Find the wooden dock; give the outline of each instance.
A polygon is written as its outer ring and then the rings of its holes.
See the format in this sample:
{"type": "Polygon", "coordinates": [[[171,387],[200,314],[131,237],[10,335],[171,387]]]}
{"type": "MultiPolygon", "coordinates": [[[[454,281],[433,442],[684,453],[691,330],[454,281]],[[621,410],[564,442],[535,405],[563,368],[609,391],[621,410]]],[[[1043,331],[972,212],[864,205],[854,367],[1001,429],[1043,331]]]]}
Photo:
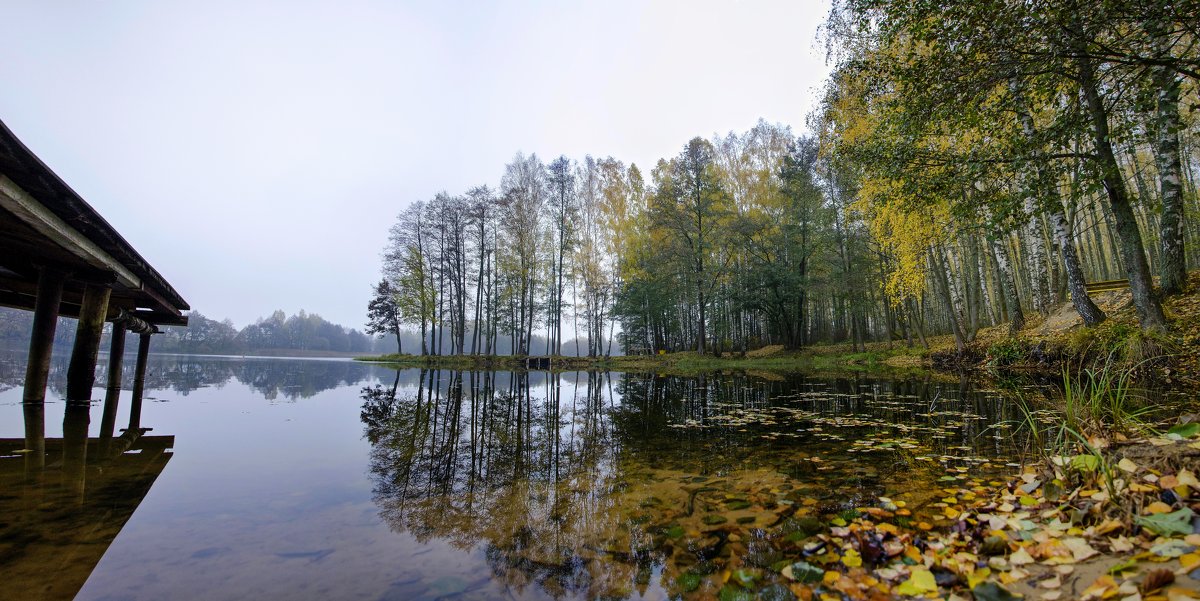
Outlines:
{"type": "Polygon", "coordinates": [[[7,126],[0,121],[0,305],[34,311],[22,400],[26,411],[26,448],[30,450],[33,467],[44,466],[45,456],[43,407],[55,331],[60,316],[76,317],[76,334],[68,370],[64,431],[78,405],[89,409],[101,336],[105,323],[112,323],[108,381],[99,438],[112,441],[115,433],[126,331],[139,335],[137,359],[128,429],[139,430],[146,363],[151,337],[161,325],[186,325],[189,306],[175,289],[99,214],[21,142],[7,126]]]}

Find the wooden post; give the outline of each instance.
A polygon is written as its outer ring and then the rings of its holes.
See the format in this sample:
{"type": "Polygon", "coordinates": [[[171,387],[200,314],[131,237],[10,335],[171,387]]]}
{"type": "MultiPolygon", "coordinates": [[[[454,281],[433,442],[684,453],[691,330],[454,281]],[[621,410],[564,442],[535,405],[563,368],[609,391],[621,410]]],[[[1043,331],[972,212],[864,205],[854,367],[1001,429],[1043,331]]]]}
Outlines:
{"type": "Polygon", "coordinates": [[[106,394],[103,409],[101,426],[99,435],[101,446],[107,456],[107,447],[114,434],[117,413],[122,382],[122,367],[126,333],[126,328],[123,322],[114,322],[113,326],[109,358],[106,394]]]}
{"type": "Polygon", "coordinates": [[[85,287],[72,354],[68,369],[67,402],[90,402],[102,329],[107,316],[108,303],[111,289],[90,284],[85,287]]]}
{"type": "Polygon", "coordinates": [[[23,403],[25,434],[25,466],[27,478],[32,478],[45,469],[45,413],[44,403],[23,403]]]}
{"type": "Polygon", "coordinates": [[[81,502],[86,486],[86,470],[88,435],[90,420],[90,403],[69,401],[66,407],[63,425],[63,454],[62,473],[63,487],[79,495],[81,502]]]}
{"type": "Polygon", "coordinates": [[[139,335],[139,342],[132,395],[130,414],[128,429],[131,431],[140,430],[140,418],[145,381],[145,375],[151,334],[144,333],[139,335]]]}
{"type": "Polygon", "coordinates": [[[64,273],[48,268],[42,268],[39,278],[24,386],[23,402],[27,404],[44,404],[46,386],[50,367],[51,354],[63,288],[66,277],[64,273]]]}

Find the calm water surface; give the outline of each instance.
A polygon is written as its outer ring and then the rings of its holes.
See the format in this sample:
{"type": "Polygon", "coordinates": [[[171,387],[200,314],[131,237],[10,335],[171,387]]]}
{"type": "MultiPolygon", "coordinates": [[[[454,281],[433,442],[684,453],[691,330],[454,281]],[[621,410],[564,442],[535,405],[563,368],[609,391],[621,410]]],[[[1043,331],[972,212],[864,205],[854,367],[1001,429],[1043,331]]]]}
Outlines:
{"type": "MultiPolygon", "coordinates": [[[[944,485],[1010,471],[1015,454],[1007,422],[1018,417],[1012,401],[970,383],[864,376],[825,377],[716,374],[687,378],[629,374],[400,371],[348,361],[152,356],[140,426],[153,428],[124,454],[105,460],[92,440],[87,468],[78,473],[62,457],[64,359],[55,365],[46,409],[47,465],[40,477],[27,469],[21,399],[22,356],[0,354],[0,583],[5,597],[29,599],[423,599],[670,598],[688,587],[713,593],[725,566],[769,566],[798,545],[806,528],[890,496],[923,520],[944,485]]],[[[89,436],[98,437],[101,405],[90,410],[89,436]]],[[[128,419],[129,391],[121,395],[120,428],[128,419]]],[[[101,377],[93,397],[104,398],[101,377]]]]}

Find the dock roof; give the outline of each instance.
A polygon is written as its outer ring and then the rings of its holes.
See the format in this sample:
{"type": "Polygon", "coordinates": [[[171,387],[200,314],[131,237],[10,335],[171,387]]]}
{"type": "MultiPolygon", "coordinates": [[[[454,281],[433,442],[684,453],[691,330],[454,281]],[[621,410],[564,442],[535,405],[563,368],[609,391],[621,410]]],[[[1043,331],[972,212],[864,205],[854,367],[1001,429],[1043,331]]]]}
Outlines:
{"type": "Polygon", "coordinates": [[[188,318],[182,313],[190,308],[180,294],[105,219],[20,141],[4,123],[0,120],[0,305],[29,309],[34,307],[38,275],[42,266],[67,271],[71,275],[64,290],[61,315],[77,316],[84,285],[99,284],[111,287],[110,310],[125,309],[153,324],[185,325],[188,318]]]}

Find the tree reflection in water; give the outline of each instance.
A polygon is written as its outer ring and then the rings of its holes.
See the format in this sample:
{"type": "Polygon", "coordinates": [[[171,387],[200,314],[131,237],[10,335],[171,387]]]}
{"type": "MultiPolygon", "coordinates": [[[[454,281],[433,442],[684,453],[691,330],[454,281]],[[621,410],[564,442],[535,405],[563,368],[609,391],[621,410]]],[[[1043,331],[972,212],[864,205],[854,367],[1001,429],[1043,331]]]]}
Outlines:
{"type": "MultiPolygon", "coordinates": [[[[169,390],[184,395],[201,388],[219,387],[234,379],[245,384],[268,400],[294,400],[308,398],[327,390],[356,384],[368,377],[369,371],[364,364],[347,360],[317,360],[171,355],[151,355],[145,377],[147,390],[169,390]]],[[[0,361],[0,391],[23,385],[25,360],[23,354],[11,353],[0,361]]],[[[53,357],[48,383],[52,396],[62,397],[65,393],[66,374],[69,358],[68,354],[53,357]]],[[[127,359],[123,364],[123,381],[127,388],[133,382],[135,362],[127,359]]],[[[100,361],[95,387],[106,386],[106,361],[100,361]]]]}
{"type": "Polygon", "coordinates": [[[421,370],[414,385],[401,385],[399,371],[393,384],[362,388],[361,418],[372,449],[370,461],[374,498],[383,519],[396,531],[408,531],[422,543],[439,538],[465,551],[483,551],[495,579],[520,596],[623,597],[661,587],[671,592],[680,573],[704,574],[735,565],[768,566],[794,543],[785,538],[805,520],[872,503],[883,493],[920,501],[944,474],[1000,468],[1012,450],[1011,437],[988,427],[1015,418],[1012,404],[995,392],[975,390],[970,382],[936,383],[925,380],[758,378],[730,373],[687,378],[587,372],[563,374],[421,370]]]}

